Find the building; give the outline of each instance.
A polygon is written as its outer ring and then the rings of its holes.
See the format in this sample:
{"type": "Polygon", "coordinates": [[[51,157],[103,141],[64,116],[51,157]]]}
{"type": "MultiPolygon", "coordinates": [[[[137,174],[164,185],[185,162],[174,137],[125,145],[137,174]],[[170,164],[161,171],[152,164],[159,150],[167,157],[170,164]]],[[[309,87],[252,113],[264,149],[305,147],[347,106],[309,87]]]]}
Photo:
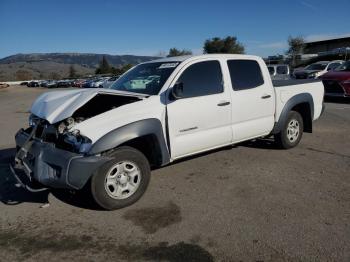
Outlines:
{"type": "Polygon", "coordinates": [[[332,51],[336,49],[343,49],[347,47],[349,47],[350,49],[350,36],[348,37],[344,37],[327,39],[323,40],[315,41],[307,41],[305,44],[304,54],[320,54],[320,53],[324,54],[332,51]]]}

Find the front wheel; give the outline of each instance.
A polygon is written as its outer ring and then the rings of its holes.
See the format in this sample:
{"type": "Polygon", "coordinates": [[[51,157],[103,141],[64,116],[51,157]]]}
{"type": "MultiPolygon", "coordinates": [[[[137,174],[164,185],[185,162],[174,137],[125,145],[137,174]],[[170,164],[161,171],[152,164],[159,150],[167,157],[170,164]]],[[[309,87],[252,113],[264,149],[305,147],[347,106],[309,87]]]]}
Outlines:
{"type": "Polygon", "coordinates": [[[279,147],[286,149],[292,148],[298,145],[302,137],[303,133],[303,120],[301,116],[298,112],[294,111],[290,111],[288,114],[287,120],[285,124],[282,128],[281,132],[275,135],[275,140],[279,147]]]}
{"type": "Polygon", "coordinates": [[[130,205],[136,202],[145,192],[149,183],[150,177],[150,168],[147,158],[139,151],[130,147],[122,147],[109,154],[113,159],[102,166],[93,176],[91,180],[91,193],[96,203],[104,209],[111,210],[122,208],[130,205]]]}

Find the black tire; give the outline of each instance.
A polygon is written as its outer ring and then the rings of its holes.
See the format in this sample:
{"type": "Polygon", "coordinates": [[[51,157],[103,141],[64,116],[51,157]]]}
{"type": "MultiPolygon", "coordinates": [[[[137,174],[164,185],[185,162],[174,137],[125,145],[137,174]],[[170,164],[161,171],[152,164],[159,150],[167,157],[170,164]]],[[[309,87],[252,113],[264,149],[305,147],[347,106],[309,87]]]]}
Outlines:
{"type": "Polygon", "coordinates": [[[150,180],[150,176],[151,172],[149,163],[146,157],[139,151],[131,147],[120,147],[107,155],[114,159],[106,163],[98,169],[96,173],[92,176],[91,181],[91,193],[93,198],[98,205],[104,209],[109,210],[113,210],[122,208],[130,205],[134,203],[139,200],[146,190],[150,180]],[[141,178],[138,187],[134,193],[128,197],[123,199],[117,199],[112,197],[105,186],[106,182],[105,182],[110,169],[115,165],[123,161],[127,161],[131,162],[136,165],[141,174],[141,178]]]}
{"type": "Polygon", "coordinates": [[[301,116],[298,112],[294,111],[290,111],[288,114],[287,119],[280,133],[276,134],[274,137],[275,141],[279,147],[285,149],[289,149],[294,147],[298,145],[302,137],[303,133],[303,128],[304,128],[303,124],[303,120],[301,116]],[[297,121],[294,123],[298,123],[299,131],[297,137],[292,139],[288,137],[290,137],[288,127],[292,121],[297,121]]]}

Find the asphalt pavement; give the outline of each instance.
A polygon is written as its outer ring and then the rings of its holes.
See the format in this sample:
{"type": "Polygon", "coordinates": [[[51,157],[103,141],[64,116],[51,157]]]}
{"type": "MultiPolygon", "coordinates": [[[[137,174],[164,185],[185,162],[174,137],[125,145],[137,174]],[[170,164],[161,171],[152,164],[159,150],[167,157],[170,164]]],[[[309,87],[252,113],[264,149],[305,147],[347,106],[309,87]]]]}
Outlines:
{"type": "Polygon", "coordinates": [[[80,193],[56,191],[37,193],[30,193],[16,186],[7,165],[14,153],[14,134],[18,129],[27,125],[28,111],[33,100],[45,90],[40,88],[30,88],[16,86],[0,91],[0,261],[171,261],[350,261],[350,99],[327,100],[325,113],[314,125],[314,134],[304,134],[299,146],[290,150],[278,150],[271,140],[258,140],[244,143],[187,159],[154,171],[147,192],[135,205],[116,211],[100,211],[86,194],[80,193]]]}

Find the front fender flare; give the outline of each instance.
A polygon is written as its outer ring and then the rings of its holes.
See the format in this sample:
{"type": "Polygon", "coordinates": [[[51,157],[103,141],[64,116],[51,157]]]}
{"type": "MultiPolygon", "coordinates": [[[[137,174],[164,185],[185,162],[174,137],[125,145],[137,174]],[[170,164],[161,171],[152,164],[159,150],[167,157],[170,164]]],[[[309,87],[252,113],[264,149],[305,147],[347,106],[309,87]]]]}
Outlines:
{"type": "Polygon", "coordinates": [[[88,154],[93,155],[115,148],[133,139],[147,135],[154,135],[158,141],[161,153],[162,159],[162,165],[166,164],[170,162],[170,156],[165,139],[161,122],[155,118],[151,118],[134,122],[118,128],[111,131],[96,141],[91,148],[88,154]]]}

